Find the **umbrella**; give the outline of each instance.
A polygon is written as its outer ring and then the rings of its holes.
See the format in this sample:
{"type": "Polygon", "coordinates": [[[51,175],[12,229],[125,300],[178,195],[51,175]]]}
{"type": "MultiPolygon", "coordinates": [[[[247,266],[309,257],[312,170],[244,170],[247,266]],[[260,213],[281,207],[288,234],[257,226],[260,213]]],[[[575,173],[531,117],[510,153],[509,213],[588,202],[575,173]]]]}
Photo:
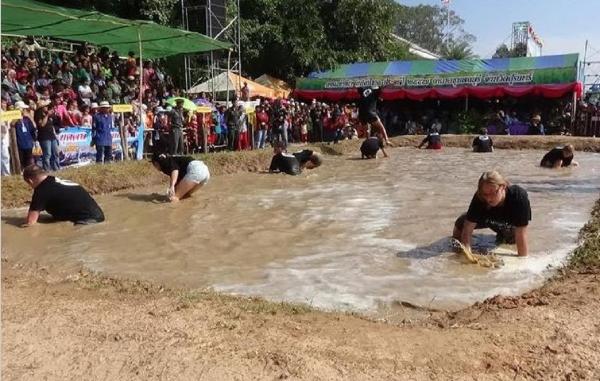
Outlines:
{"type": "Polygon", "coordinates": [[[193,100],[193,103],[197,105],[198,106],[212,106],[212,103],[208,100],[204,98],[197,98],[193,100]]]}
{"type": "Polygon", "coordinates": [[[184,100],[183,107],[183,108],[190,111],[194,111],[197,107],[192,101],[186,98],[180,97],[171,97],[166,100],[166,103],[174,107],[176,106],[176,101],[180,99],[184,100]]]}

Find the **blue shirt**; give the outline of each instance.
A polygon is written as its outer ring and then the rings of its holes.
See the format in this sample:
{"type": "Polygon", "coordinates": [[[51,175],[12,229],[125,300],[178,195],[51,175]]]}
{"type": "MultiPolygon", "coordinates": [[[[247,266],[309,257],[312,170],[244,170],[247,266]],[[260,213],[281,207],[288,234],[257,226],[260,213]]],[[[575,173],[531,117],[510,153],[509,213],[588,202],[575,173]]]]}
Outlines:
{"type": "Polygon", "coordinates": [[[27,117],[23,117],[15,123],[17,143],[19,149],[24,150],[32,149],[34,145],[36,130],[34,125],[32,121],[27,117]]]}
{"type": "Polygon", "coordinates": [[[99,146],[112,146],[112,137],[111,132],[113,125],[113,116],[109,113],[104,114],[100,112],[94,115],[93,119],[92,128],[92,136],[95,140],[95,144],[99,146]]]}

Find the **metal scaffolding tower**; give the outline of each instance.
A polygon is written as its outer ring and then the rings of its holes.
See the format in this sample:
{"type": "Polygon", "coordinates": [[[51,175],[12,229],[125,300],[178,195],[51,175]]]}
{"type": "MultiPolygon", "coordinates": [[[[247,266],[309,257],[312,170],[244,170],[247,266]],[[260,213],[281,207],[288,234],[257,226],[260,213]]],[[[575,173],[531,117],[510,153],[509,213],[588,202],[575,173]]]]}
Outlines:
{"type": "MultiPolygon", "coordinates": [[[[235,9],[227,9],[227,0],[181,0],[182,23],[184,29],[201,33],[215,39],[230,42],[233,46],[229,52],[212,52],[204,54],[184,55],[185,89],[187,90],[199,82],[212,79],[224,71],[236,73],[240,75],[242,67],[241,63],[240,12],[239,0],[236,0],[235,9]]],[[[213,89],[213,97],[215,96],[213,89]]]]}

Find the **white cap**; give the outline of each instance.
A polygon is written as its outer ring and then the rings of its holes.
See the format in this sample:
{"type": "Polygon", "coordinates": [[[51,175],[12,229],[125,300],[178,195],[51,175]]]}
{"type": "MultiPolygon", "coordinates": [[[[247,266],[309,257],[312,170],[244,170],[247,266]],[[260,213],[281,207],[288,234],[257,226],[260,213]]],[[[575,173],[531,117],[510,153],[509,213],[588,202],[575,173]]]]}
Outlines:
{"type": "Polygon", "coordinates": [[[15,107],[22,110],[24,109],[28,109],[31,108],[22,101],[18,101],[15,103],[15,107]]]}

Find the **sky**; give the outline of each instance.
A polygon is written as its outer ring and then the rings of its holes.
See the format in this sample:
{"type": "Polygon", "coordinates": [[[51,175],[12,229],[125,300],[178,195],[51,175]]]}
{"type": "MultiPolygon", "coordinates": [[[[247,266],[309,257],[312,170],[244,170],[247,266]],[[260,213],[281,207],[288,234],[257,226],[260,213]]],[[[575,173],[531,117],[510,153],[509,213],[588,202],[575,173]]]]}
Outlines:
{"type": "MultiPolygon", "coordinates": [[[[480,58],[491,58],[497,46],[504,42],[510,47],[510,38],[512,23],[518,21],[529,21],[537,34],[544,42],[542,50],[543,55],[574,53],[580,53],[580,60],[583,60],[586,39],[589,40],[588,59],[600,61],[600,26],[598,20],[600,13],[600,0],[451,0],[450,7],[465,21],[464,30],[478,37],[472,49],[480,58]]],[[[429,5],[442,5],[441,0],[395,0],[401,4],[411,6],[422,4],[429,5]]]]}

